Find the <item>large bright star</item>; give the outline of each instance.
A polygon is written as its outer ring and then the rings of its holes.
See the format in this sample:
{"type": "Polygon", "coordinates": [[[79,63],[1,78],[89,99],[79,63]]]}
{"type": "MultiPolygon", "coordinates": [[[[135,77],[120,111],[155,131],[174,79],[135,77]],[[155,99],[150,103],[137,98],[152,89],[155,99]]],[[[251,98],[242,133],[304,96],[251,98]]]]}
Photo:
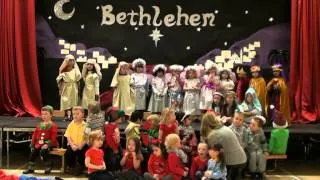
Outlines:
{"type": "Polygon", "coordinates": [[[151,32],[153,33],[148,36],[152,37],[152,39],[155,43],[155,47],[157,47],[157,42],[161,39],[159,38],[165,36],[161,34],[160,31],[161,30],[158,30],[157,28],[151,32]]]}

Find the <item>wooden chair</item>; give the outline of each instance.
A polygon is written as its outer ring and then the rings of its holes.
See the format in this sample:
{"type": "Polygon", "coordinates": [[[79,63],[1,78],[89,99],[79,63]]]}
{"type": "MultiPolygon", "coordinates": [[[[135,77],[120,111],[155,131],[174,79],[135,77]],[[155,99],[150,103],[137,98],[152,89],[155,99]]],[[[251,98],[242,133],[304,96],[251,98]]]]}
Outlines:
{"type": "Polygon", "coordinates": [[[271,154],[265,157],[267,158],[265,159],[270,160],[274,160],[274,169],[271,170],[275,170],[277,167],[277,160],[282,160],[287,159],[287,155],[285,154],[281,155],[271,154]]]}
{"type": "Polygon", "coordinates": [[[62,158],[61,169],[60,169],[63,174],[65,171],[65,160],[64,155],[66,151],[66,149],[60,148],[53,148],[53,150],[49,152],[49,154],[54,155],[60,156],[62,158]]]}

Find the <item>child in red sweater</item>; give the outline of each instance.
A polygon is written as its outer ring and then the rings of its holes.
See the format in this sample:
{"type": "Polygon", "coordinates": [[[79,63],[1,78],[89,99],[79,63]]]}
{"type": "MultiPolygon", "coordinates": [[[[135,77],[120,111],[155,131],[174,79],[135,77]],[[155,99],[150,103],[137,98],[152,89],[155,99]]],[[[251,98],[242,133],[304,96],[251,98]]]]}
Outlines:
{"type": "Polygon", "coordinates": [[[143,157],[141,151],[141,144],[139,139],[135,137],[130,137],[127,141],[127,145],[126,150],[124,150],[122,159],[121,159],[120,163],[122,167],[122,169],[128,171],[132,170],[138,174],[140,175],[141,174],[141,170],[140,165],[143,160],[143,157]]]}
{"type": "Polygon", "coordinates": [[[168,153],[168,164],[169,174],[171,174],[172,175],[174,180],[181,180],[182,177],[187,177],[189,169],[186,167],[185,167],[183,163],[187,163],[187,155],[180,149],[181,143],[181,141],[178,135],[176,134],[170,134],[166,137],[165,141],[165,145],[168,153]]]}
{"type": "Polygon", "coordinates": [[[118,127],[118,126],[122,121],[122,119],[125,115],[124,111],[120,110],[116,107],[112,107],[107,110],[105,116],[108,122],[107,121],[104,127],[105,133],[104,161],[107,163],[107,166],[110,171],[120,171],[121,168],[120,161],[122,157],[122,151],[120,143],[120,131],[118,127]]]}
{"type": "Polygon", "coordinates": [[[58,147],[58,143],[56,139],[58,128],[58,126],[52,121],[53,115],[53,109],[52,107],[47,105],[41,108],[41,117],[43,121],[38,124],[37,124],[32,136],[32,140],[30,145],[31,151],[28,165],[28,169],[23,172],[25,174],[34,173],[34,169],[35,161],[38,155],[40,155],[41,160],[42,160],[46,167],[45,172],[45,174],[49,174],[51,172],[52,166],[52,162],[48,161],[48,156],[51,149],[55,147],[58,147]]]}
{"type": "Polygon", "coordinates": [[[192,163],[190,173],[190,177],[191,175],[192,180],[201,180],[202,176],[203,176],[205,171],[207,168],[207,164],[209,159],[208,156],[208,145],[205,143],[199,143],[198,148],[198,156],[194,157],[192,163]]]}
{"type": "Polygon", "coordinates": [[[159,143],[158,141],[154,141],[152,146],[153,152],[148,161],[148,173],[147,171],[144,175],[144,179],[147,180],[158,180],[169,179],[169,175],[167,159],[167,153],[164,145],[159,143]]]}
{"type": "Polygon", "coordinates": [[[165,139],[168,135],[173,133],[175,134],[179,134],[178,124],[176,120],[175,111],[174,109],[168,108],[164,108],[161,114],[160,120],[161,119],[160,123],[159,136],[159,141],[162,143],[164,143],[165,139]]]}
{"type": "Polygon", "coordinates": [[[101,130],[96,130],[89,133],[89,145],[92,147],[86,151],[85,158],[85,164],[88,169],[89,178],[87,179],[92,180],[104,180],[113,179],[112,175],[106,171],[106,165],[103,158],[104,156],[104,152],[99,148],[101,147],[103,143],[103,139],[102,132],[101,130]]]}

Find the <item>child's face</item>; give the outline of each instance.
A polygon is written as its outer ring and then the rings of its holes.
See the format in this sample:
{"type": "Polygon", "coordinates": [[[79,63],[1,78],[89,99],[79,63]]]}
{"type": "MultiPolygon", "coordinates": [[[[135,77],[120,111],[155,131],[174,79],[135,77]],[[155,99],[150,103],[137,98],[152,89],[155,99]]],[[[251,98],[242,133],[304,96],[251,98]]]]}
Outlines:
{"type": "Polygon", "coordinates": [[[128,145],[127,148],[129,152],[135,152],[135,145],[136,147],[134,140],[133,141],[132,139],[128,141],[128,145]]]}
{"type": "Polygon", "coordinates": [[[163,77],[164,75],[165,74],[161,71],[158,71],[157,73],[157,77],[163,77]]]}
{"type": "Polygon", "coordinates": [[[103,142],[102,138],[97,138],[99,139],[95,139],[93,142],[93,146],[97,148],[100,148],[102,146],[103,142]]]}
{"type": "Polygon", "coordinates": [[[68,62],[68,67],[73,68],[75,63],[74,59],[69,59],[68,62]]]}
{"type": "Polygon", "coordinates": [[[214,95],[213,97],[213,101],[215,104],[219,104],[221,101],[221,96],[217,95],[214,95]]]}
{"type": "Polygon", "coordinates": [[[137,73],[143,73],[144,69],[143,67],[137,67],[136,70],[137,73]]]}
{"type": "Polygon", "coordinates": [[[252,76],[256,78],[257,77],[259,76],[259,72],[252,72],[252,76]]]}
{"type": "Polygon", "coordinates": [[[180,139],[179,139],[176,144],[176,148],[180,148],[181,147],[181,143],[180,139]]]}
{"type": "Polygon", "coordinates": [[[251,94],[247,94],[246,99],[247,103],[251,104],[253,101],[253,96],[251,94]]]}
{"type": "Polygon", "coordinates": [[[119,73],[124,75],[127,74],[128,70],[128,66],[124,65],[120,67],[119,73]]]}
{"type": "Polygon", "coordinates": [[[276,77],[279,77],[280,75],[280,71],[273,71],[273,75],[276,77]]]}
{"type": "Polygon", "coordinates": [[[202,144],[200,145],[198,145],[198,154],[201,156],[206,156],[208,153],[208,149],[206,145],[202,144]]]}
{"type": "Polygon", "coordinates": [[[225,70],[223,73],[222,71],[222,79],[228,79],[229,75],[225,70]]]}
{"type": "Polygon", "coordinates": [[[218,158],[219,152],[212,149],[209,149],[209,155],[211,159],[217,159],[218,158]]]}
{"type": "Polygon", "coordinates": [[[249,127],[252,132],[257,132],[260,128],[258,122],[256,120],[252,119],[249,127]]]}
{"type": "Polygon", "coordinates": [[[92,65],[94,64],[89,64],[91,63],[87,64],[87,69],[88,71],[92,71],[94,66],[92,65]]]}
{"type": "Polygon", "coordinates": [[[123,119],[124,118],[120,117],[115,121],[115,123],[120,124],[122,123],[123,119]]]}
{"type": "Polygon", "coordinates": [[[153,151],[153,154],[158,157],[160,157],[162,152],[161,153],[161,149],[159,147],[155,146],[152,147],[153,151]]]}
{"type": "Polygon", "coordinates": [[[46,111],[41,111],[41,116],[42,120],[46,122],[51,120],[52,118],[52,114],[50,112],[46,111]]]}
{"type": "Polygon", "coordinates": [[[189,78],[190,79],[194,79],[196,76],[194,71],[189,71],[188,70],[187,75],[189,78]]]}
{"type": "Polygon", "coordinates": [[[192,121],[191,120],[188,116],[184,121],[185,126],[190,126],[192,121]]]}
{"type": "Polygon", "coordinates": [[[241,78],[246,76],[246,74],[244,73],[238,73],[238,77],[241,78]]]}
{"type": "Polygon", "coordinates": [[[173,72],[172,70],[172,75],[176,77],[178,77],[180,74],[180,72],[175,70],[173,72]]]}
{"type": "Polygon", "coordinates": [[[237,112],[234,116],[233,120],[233,124],[237,127],[242,127],[243,125],[244,120],[244,116],[243,115],[239,115],[237,112]]]}
{"type": "Polygon", "coordinates": [[[216,68],[211,68],[209,71],[210,74],[216,75],[216,68]]]}
{"type": "Polygon", "coordinates": [[[234,98],[234,96],[232,95],[228,95],[227,97],[226,95],[226,100],[227,104],[233,104],[234,98]]]}
{"type": "Polygon", "coordinates": [[[73,113],[73,117],[74,121],[82,121],[84,116],[83,112],[79,110],[73,110],[72,113],[73,113]]]}

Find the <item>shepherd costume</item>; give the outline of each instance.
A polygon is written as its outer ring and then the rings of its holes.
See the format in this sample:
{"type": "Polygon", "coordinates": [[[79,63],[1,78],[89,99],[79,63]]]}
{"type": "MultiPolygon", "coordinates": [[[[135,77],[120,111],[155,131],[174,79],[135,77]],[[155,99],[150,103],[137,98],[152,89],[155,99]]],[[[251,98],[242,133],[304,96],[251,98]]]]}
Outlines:
{"type": "Polygon", "coordinates": [[[127,62],[121,61],[118,66],[112,80],[111,85],[114,89],[113,96],[113,101],[112,106],[124,110],[126,115],[130,116],[133,111],[134,111],[135,107],[135,102],[134,93],[130,86],[131,77],[127,74],[121,75],[120,73],[120,68],[123,66],[128,66],[127,62]]]}
{"type": "Polygon", "coordinates": [[[59,93],[61,97],[60,100],[60,110],[66,110],[70,109],[75,106],[77,106],[79,102],[79,81],[81,78],[81,74],[78,66],[75,60],[74,56],[69,54],[65,58],[59,69],[59,74],[56,80],[58,84],[59,89],[59,93]],[[74,60],[74,67],[70,71],[66,71],[66,69],[70,60],[74,60]]]}
{"type": "Polygon", "coordinates": [[[88,106],[91,102],[100,100],[99,99],[99,87],[100,81],[102,78],[101,70],[99,64],[95,62],[97,61],[94,59],[88,59],[88,61],[83,65],[82,74],[83,79],[85,84],[82,97],[82,106],[84,109],[88,109],[88,106]],[[94,68],[92,71],[88,71],[87,65],[89,64],[91,64],[95,67],[94,68]]]}

